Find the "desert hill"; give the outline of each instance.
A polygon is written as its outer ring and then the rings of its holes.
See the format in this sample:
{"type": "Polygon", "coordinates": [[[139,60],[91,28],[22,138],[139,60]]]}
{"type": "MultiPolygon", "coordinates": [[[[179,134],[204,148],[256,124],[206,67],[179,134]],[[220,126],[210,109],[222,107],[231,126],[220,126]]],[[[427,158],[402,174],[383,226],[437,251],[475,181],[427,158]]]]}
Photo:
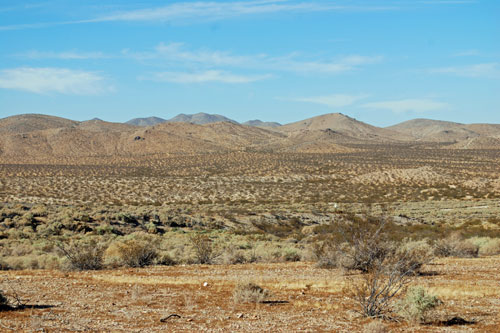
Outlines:
{"type": "Polygon", "coordinates": [[[168,121],[165,119],[153,116],[152,117],[140,118],[135,118],[130,120],[125,123],[127,124],[137,126],[151,126],[157,124],[168,121]]]}
{"type": "Polygon", "coordinates": [[[42,122],[42,130],[36,130],[33,126],[27,127],[17,126],[13,130],[10,122],[0,122],[0,128],[4,133],[0,140],[0,155],[4,159],[30,161],[39,161],[51,158],[72,158],[90,156],[106,157],[131,156],[142,156],[151,154],[192,153],[200,153],[230,151],[235,151],[247,149],[255,149],[259,150],[263,147],[284,140],[282,134],[255,127],[251,127],[227,122],[222,122],[204,125],[179,122],[169,123],[168,122],[148,127],[140,127],[118,123],[113,123],[96,120],[81,122],[62,122],[62,124],[72,126],[61,127],[57,124],[49,126],[42,122]]]}
{"type": "Polygon", "coordinates": [[[412,136],[415,141],[450,143],[453,143],[445,148],[459,149],[490,149],[499,148],[500,136],[500,125],[494,124],[464,124],[444,121],[425,119],[413,119],[387,128],[402,133],[406,133],[412,136]]]}
{"type": "Polygon", "coordinates": [[[180,122],[191,123],[201,125],[218,122],[226,122],[237,123],[237,122],[224,116],[216,114],[198,113],[196,114],[180,114],[166,121],[169,122],[180,122]]]}
{"type": "Polygon", "coordinates": [[[250,120],[243,123],[242,124],[244,125],[257,127],[268,128],[275,128],[283,125],[277,122],[264,122],[260,120],[256,119],[257,120],[250,120]]]}
{"type": "MultiPolygon", "coordinates": [[[[500,125],[488,124],[477,124],[467,125],[456,123],[419,119],[392,126],[388,129],[372,126],[341,114],[328,114],[285,125],[272,128],[242,125],[232,121],[212,122],[201,125],[183,121],[171,122],[167,121],[151,126],[136,126],[129,124],[108,122],[96,119],[81,122],[57,117],[32,114],[27,114],[0,119],[0,156],[3,161],[27,161],[35,163],[51,159],[70,159],[92,157],[114,158],[123,157],[131,158],[155,154],[192,154],[218,152],[251,151],[309,153],[332,153],[352,151],[359,145],[387,144],[430,143],[447,143],[441,147],[447,149],[500,149],[500,125]]],[[[217,115],[198,114],[187,118],[199,121],[206,121],[219,119],[217,115]]]]}
{"type": "Polygon", "coordinates": [[[413,139],[419,141],[444,142],[453,142],[470,139],[479,135],[472,130],[467,129],[466,125],[458,123],[445,121],[425,119],[414,119],[395,125],[386,128],[402,133],[405,133],[412,136],[413,139]]]}
{"type": "Polygon", "coordinates": [[[352,138],[366,140],[397,141],[401,141],[410,139],[407,135],[394,131],[373,126],[360,121],[340,113],[331,113],[284,125],[276,129],[281,132],[290,133],[304,131],[329,130],[352,138]]]}
{"type": "Polygon", "coordinates": [[[34,131],[47,129],[69,127],[76,126],[79,122],[63,118],[39,114],[23,114],[0,119],[0,133],[4,134],[7,133],[26,133],[34,131]]]}

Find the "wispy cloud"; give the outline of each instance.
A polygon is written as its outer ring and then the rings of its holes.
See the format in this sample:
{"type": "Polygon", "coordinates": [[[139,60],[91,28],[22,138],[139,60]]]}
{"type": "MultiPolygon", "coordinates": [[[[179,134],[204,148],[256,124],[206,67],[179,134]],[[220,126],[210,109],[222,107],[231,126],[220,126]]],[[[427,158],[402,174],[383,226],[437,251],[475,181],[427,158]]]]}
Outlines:
{"type": "Polygon", "coordinates": [[[163,72],[155,73],[148,77],[141,77],[142,80],[149,80],[162,82],[183,83],[200,83],[215,82],[233,84],[249,83],[271,78],[271,75],[239,75],[224,71],[214,70],[206,70],[208,71],[192,72],[163,72]]]}
{"type": "Polygon", "coordinates": [[[459,52],[454,53],[453,56],[456,57],[465,57],[474,56],[478,56],[481,54],[478,50],[472,49],[468,50],[464,50],[459,52]]]}
{"type": "Polygon", "coordinates": [[[442,5],[442,4],[446,5],[459,4],[473,4],[478,2],[478,0],[422,0],[424,1],[419,1],[416,3],[427,4],[442,5]]]}
{"type": "Polygon", "coordinates": [[[274,71],[278,71],[302,73],[315,73],[332,74],[350,71],[358,69],[364,65],[373,64],[382,61],[383,56],[370,56],[354,55],[339,57],[329,60],[306,60],[297,53],[281,56],[270,56],[266,54],[244,55],[235,55],[228,52],[208,50],[207,49],[197,50],[188,50],[183,43],[170,43],[168,44],[160,43],[153,51],[136,53],[125,50],[122,55],[145,61],[154,59],[189,66],[202,66],[206,67],[223,66],[247,68],[274,71]]]}
{"type": "Polygon", "coordinates": [[[392,10],[399,7],[393,6],[387,6],[365,5],[361,6],[347,5],[339,5],[335,2],[326,1],[320,2],[300,2],[284,0],[257,0],[259,1],[207,2],[187,2],[175,3],[162,7],[141,9],[105,15],[89,21],[90,22],[115,21],[157,21],[164,22],[198,20],[207,20],[211,21],[231,18],[251,15],[266,14],[285,12],[298,12],[302,13],[309,12],[336,11],[373,11],[392,10]]]}
{"type": "Polygon", "coordinates": [[[22,58],[35,59],[48,59],[71,60],[99,59],[111,58],[112,57],[101,52],[85,52],[71,51],[57,52],[47,51],[45,52],[34,50],[28,52],[15,55],[22,58]]]}
{"type": "Polygon", "coordinates": [[[360,100],[367,98],[369,95],[364,94],[360,95],[336,94],[332,95],[321,96],[311,97],[307,97],[291,99],[294,101],[311,103],[323,105],[327,106],[331,108],[338,108],[347,106],[351,105],[360,100]]]}
{"type": "Polygon", "coordinates": [[[476,64],[464,66],[457,66],[437,68],[431,69],[429,73],[448,74],[463,77],[478,78],[482,77],[489,78],[500,78],[500,63],[493,62],[495,63],[488,63],[476,64]]]}
{"type": "Polygon", "coordinates": [[[6,69],[0,71],[0,88],[7,89],[21,90],[41,94],[53,93],[81,95],[93,95],[111,91],[114,89],[105,83],[105,78],[96,73],[62,68],[52,68],[48,67],[44,68],[20,67],[22,68],[6,69]]]}
{"type": "Polygon", "coordinates": [[[426,99],[405,99],[403,100],[395,100],[375,102],[367,103],[360,106],[365,108],[376,109],[389,110],[395,113],[399,113],[414,112],[419,113],[440,110],[449,108],[449,104],[432,100],[426,99]]]}

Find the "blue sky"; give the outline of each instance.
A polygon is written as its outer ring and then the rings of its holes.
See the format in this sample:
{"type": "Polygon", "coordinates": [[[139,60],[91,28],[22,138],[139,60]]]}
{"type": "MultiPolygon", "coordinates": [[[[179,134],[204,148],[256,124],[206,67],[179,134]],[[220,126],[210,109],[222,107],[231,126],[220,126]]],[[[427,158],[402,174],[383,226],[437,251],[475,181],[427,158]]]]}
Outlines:
{"type": "Polygon", "coordinates": [[[239,121],[257,119],[286,123],[330,112],[340,112],[377,126],[386,126],[414,118],[429,118],[469,123],[478,122],[500,123],[500,0],[370,0],[306,1],[284,0],[224,1],[141,1],[95,0],[0,1],[0,117],[24,113],[42,113],[80,120],[98,117],[104,120],[123,122],[135,117],[157,116],[169,119],[179,113],[219,113],[239,121]]]}

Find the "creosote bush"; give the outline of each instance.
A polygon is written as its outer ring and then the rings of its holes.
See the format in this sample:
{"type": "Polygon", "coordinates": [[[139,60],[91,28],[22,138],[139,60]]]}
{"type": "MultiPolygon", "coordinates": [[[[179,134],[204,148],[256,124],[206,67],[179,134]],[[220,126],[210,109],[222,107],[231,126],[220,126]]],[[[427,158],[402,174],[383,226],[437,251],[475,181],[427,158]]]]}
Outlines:
{"type": "Polygon", "coordinates": [[[435,242],[435,249],[436,255],[443,257],[455,257],[470,258],[474,258],[478,257],[479,253],[479,246],[471,241],[464,238],[462,234],[458,232],[455,232],[448,237],[444,239],[439,240],[435,242]]]}
{"type": "Polygon", "coordinates": [[[397,267],[403,273],[412,272],[413,274],[418,272],[424,264],[428,263],[434,258],[433,249],[424,241],[413,241],[405,239],[401,242],[389,241],[387,234],[391,232],[385,229],[386,224],[386,220],[381,218],[369,224],[362,221],[348,221],[343,223],[339,223],[336,230],[336,235],[325,240],[321,243],[317,245],[313,245],[313,252],[317,259],[319,267],[326,268],[341,268],[347,270],[357,270],[363,273],[368,273],[376,269],[379,269],[382,264],[386,265],[392,262],[397,262],[397,267]]]}
{"type": "Polygon", "coordinates": [[[244,282],[236,285],[236,286],[233,292],[233,301],[236,303],[260,303],[267,299],[270,295],[269,291],[264,289],[258,285],[252,282],[244,282]]]}
{"type": "Polygon", "coordinates": [[[206,235],[201,234],[197,234],[190,237],[190,242],[194,250],[197,263],[202,264],[212,264],[214,259],[218,256],[212,243],[211,239],[206,235]]]}
{"type": "Polygon", "coordinates": [[[378,264],[369,272],[362,275],[360,279],[356,281],[352,280],[347,285],[345,290],[348,296],[356,302],[359,308],[358,312],[367,317],[380,318],[386,318],[391,311],[391,302],[400,295],[411,281],[414,271],[410,270],[406,271],[402,268],[405,266],[404,259],[391,258],[391,259],[378,264]]]}
{"type": "Polygon", "coordinates": [[[103,257],[105,249],[105,245],[99,244],[94,240],[89,241],[82,241],[74,242],[70,245],[58,244],[58,248],[68,260],[69,269],[74,270],[98,270],[103,268],[103,257]]]}
{"type": "Polygon", "coordinates": [[[413,322],[422,323],[426,321],[428,313],[434,309],[442,303],[437,296],[431,295],[422,287],[411,287],[407,292],[403,299],[396,303],[396,308],[398,313],[403,316],[407,320],[413,322]]]}
{"type": "Polygon", "coordinates": [[[158,252],[155,245],[145,241],[146,240],[126,239],[128,240],[119,241],[112,243],[106,252],[107,256],[113,256],[116,260],[115,264],[122,266],[133,267],[143,267],[155,264],[159,256],[158,252]]]}

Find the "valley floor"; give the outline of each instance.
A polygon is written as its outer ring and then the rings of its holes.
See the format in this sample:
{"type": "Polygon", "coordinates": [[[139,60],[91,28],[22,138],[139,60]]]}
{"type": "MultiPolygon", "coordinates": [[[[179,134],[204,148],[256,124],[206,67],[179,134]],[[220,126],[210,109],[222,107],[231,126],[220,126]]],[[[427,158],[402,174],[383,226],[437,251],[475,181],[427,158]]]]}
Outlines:
{"type": "Polygon", "coordinates": [[[219,265],[196,265],[103,271],[69,272],[47,270],[1,271],[1,288],[7,292],[16,293],[28,305],[23,309],[0,312],[0,331],[42,331],[51,332],[83,330],[92,331],[152,332],[167,331],[226,331],[237,332],[260,331],[313,331],[360,331],[375,326],[384,326],[391,331],[443,332],[460,331],[498,332],[500,324],[500,256],[469,259],[440,259],[425,268],[424,273],[416,278],[412,284],[426,287],[444,302],[425,324],[418,325],[400,321],[386,321],[377,324],[357,314],[355,303],[346,296],[350,281],[358,279],[359,275],[345,274],[338,270],[321,269],[310,263],[219,265]],[[252,281],[269,290],[272,294],[267,303],[245,304],[233,301],[233,288],[240,281],[252,281]]]}

